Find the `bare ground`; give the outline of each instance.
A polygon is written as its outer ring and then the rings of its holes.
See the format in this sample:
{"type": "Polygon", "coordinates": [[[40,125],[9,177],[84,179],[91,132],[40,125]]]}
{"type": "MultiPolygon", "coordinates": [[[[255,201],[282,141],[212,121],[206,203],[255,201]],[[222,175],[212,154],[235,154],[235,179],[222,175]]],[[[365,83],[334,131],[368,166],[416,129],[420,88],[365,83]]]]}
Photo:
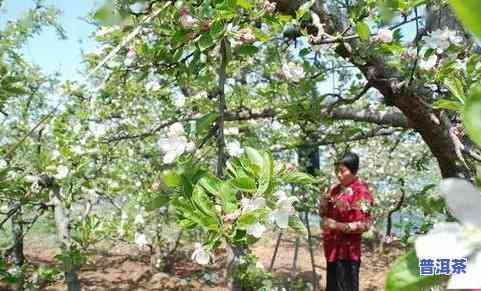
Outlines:
{"type": "MultiPolygon", "coordinates": [[[[158,272],[150,265],[150,256],[126,245],[119,245],[109,251],[94,255],[82,269],[80,275],[83,290],[174,290],[178,291],[189,290],[224,290],[224,281],[222,277],[223,261],[223,254],[218,254],[216,262],[211,266],[207,268],[196,265],[185,255],[177,258],[168,273],[158,272]],[[219,277],[215,280],[206,280],[204,274],[209,274],[219,277]]],[[[360,290],[366,291],[383,290],[384,277],[390,263],[402,253],[404,249],[398,244],[394,243],[385,247],[382,253],[371,247],[364,245],[360,276],[360,290]]],[[[272,272],[284,280],[301,277],[312,282],[312,271],[311,258],[305,241],[301,240],[296,268],[293,272],[293,262],[296,240],[294,235],[287,235],[281,242],[272,272]]],[[[29,261],[36,265],[55,265],[56,250],[50,249],[37,245],[29,247],[26,252],[29,261]]],[[[253,251],[265,267],[269,268],[275,246],[277,236],[271,235],[256,243],[253,251]]],[[[325,261],[321,247],[316,243],[314,252],[315,268],[321,290],[325,289],[325,261]]],[[[66,290],[65,284],[59,283],[43,287],[42,290],[55,291],[66,290]]],[[[7,286],[0,286],[0,290],[10,290],[7,286]]]]}

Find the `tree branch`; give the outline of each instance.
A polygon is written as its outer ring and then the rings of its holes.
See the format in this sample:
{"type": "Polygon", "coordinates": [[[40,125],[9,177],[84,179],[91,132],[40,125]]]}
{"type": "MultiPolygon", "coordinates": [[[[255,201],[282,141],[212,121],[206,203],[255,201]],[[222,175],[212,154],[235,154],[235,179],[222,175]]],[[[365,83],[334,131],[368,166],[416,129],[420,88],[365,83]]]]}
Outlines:
{"type": "Polygon", "coordinates": [[[327,112],[321,113],[321,117],[334,119],[335,120],[350,120],[362,122],[374,123],[380,125],[388,125],[394,127],[411,128],[409,122],[405,116],[400,112],[396,110],[388,110],[385,112],[375,111],[367,109],[361,110],[354,108],[341,107],[343,108],[338,108],[329,113],[327,112]]]}
{"type": "MultiPolygon", "coordinates": [[[[314,146],[323,146],[341,143],[352,142],[364,140],[369,139],[374,137],[387,136],[391,135],[398,130],[393,129],[389,129],[382,127],[378,127],[367,131],[357,133],[350,137],[342,139],[336,138],[327,138],[308,144],[314,146]]],[[[284,147],[273,149],[274,152],[277,152],[296,148],[300,145],[304,143],[304,140],[302,143],[291,145],[284,147]]]]}

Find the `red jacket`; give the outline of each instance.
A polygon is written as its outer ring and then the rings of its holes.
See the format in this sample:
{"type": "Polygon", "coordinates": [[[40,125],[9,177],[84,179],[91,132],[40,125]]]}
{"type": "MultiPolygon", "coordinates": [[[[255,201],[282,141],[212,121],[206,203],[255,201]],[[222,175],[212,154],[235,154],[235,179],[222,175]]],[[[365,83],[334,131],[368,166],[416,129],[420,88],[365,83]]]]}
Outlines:
{"type": "MultiPolygon", "coordinates": [[[[373,203],[373,197],[368,188],[358,177],[347,187],[343,187],[339,184],[335,186],[330,190],[329,197],[329,201],[325,210],[326,217],[330,218],[343,223],[359,221],[370,222],[371,220],[370,209],[373,203]],[[339,207],[335,205],[337,200],[341,200],[346,207],[339,207]]],[[[347,260],[360,261],[361,255],[361,233],[345,233],[339,230],[333,230],[329,229],[324,231],[323,238],[324,244],[324,250],[327,261],[331,262],[339,260],[347,260]]]]}

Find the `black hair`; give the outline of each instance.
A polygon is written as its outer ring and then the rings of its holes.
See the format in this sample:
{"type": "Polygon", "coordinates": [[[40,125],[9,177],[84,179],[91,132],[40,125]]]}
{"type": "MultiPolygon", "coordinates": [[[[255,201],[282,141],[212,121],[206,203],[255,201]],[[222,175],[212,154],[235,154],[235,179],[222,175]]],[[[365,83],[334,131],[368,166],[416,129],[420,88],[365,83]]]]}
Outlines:
{"type": "Polygon", "coordinates": [[[351,152],[347,152],[339,159],[335,162],[335,166],[343,165],[349,169],[353,175],[356,175],[358,171],[359,167],[359,156],[355,153],[351,152]]]}

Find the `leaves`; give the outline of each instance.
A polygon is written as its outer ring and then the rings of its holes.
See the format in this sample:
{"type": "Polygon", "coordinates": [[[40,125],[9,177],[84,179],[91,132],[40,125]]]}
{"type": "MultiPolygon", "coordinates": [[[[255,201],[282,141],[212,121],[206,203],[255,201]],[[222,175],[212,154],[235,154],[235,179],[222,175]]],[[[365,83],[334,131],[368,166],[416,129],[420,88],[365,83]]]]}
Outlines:
{"type": "Polygon", "coordinates": [[[210,174],[206,174],[203,178],[200,179],[199,183],[205,190],[211,194],[216,195],[220,194],[221,185],[223,182],[218,178],[210,174]]]}
{"type": "Polygon", "coordinates": [[[219,116],[220,115],[216,112],[211,112],[206,114],[200,118],[196,121],[196,132],[198,136],[205,134],[212,124],[216,121],[219,116]]]}
{"type": "Polygon", "coordinates": [[[255,192],[256,190],[256,185],[255,181],[251,178],[247,176],[239,176],[241,177],[234,178],[231,182],[232,185],[242,191],[247,192],[255,192]]]}
{"type": "Polygon", "coordinates": [[[481,88],[477,88],[471,96],[467,99],[464,110],[462,115],[463,117],[463,122],[471,139],[476,142],[481,147],[481,88]]]}
{"type": "Polygon", "coordinates": [[[468,29],[472,31],[478,38],[481,38],[481,7],[478,0],[450,0],[449,2],[454,9],[458,17],[468,29]]]}
{"type": "Polygon", "coordinates": [[[461,104],[464,104],[465,100],[465,96],[462,82],[459,78],[455,77],[449,77],[445,79],[444,83],[454,97],[458,99],[461,104]]]}
{"type": "Polygon", "coordinates": [[[288,183],[299,184],[306,184],[315,183],[316,181],[316,179],[310,175],[305,173],[299,172],[290,172],[288,173],[282,177],[283,180],[288,183]]]}
{"type": "Polygon", "coordinates": [[[249,147],[245,147],[245,152],[250,163],[255,166],[254,170],[257,175],[258,171],[264,167],[264,158],[260,152],[253,148],[249,147]]]}
{"type": "Polygon", "coordinates": [[[162,177],[164,182],[167,186],[172,188],[175,187],[179,186],[181,183],[181,178],[176,172],[172,170],[169,170],[164,172],[162,177]]]}
{"type": "Polygon", "coordinates": [[[369,27],[365,22],[359,21],[361,22],[356,23],[356,30],[359,36],[362,40],[368,40],[369,38],[369,34],[370,32],[369,27]]]}
{"type": "Polygon", "coordinates": [[[248,10],[252,9],[252,5],[250,1],[248,0],[237,0],[237,5],[247,10],[248,10]]]}
{"type": "Polygon", "coordinates": [[[433,103],[433,108],[438,109],[444,109],[456,111],[462,111],[464,107],[463,103],[456,101],[449,100],[445,99],[440,99],[433,103]]]}
{"type": "Polygon", "coordinates": [[[449,278],[446,276],[421,276],[419,273],[419,263],[415,251],[410,251],[410,252],[396,260],[391,267],[386,277],[385,286],[385,291],[418,291],[441,283],[449,278]]]}

